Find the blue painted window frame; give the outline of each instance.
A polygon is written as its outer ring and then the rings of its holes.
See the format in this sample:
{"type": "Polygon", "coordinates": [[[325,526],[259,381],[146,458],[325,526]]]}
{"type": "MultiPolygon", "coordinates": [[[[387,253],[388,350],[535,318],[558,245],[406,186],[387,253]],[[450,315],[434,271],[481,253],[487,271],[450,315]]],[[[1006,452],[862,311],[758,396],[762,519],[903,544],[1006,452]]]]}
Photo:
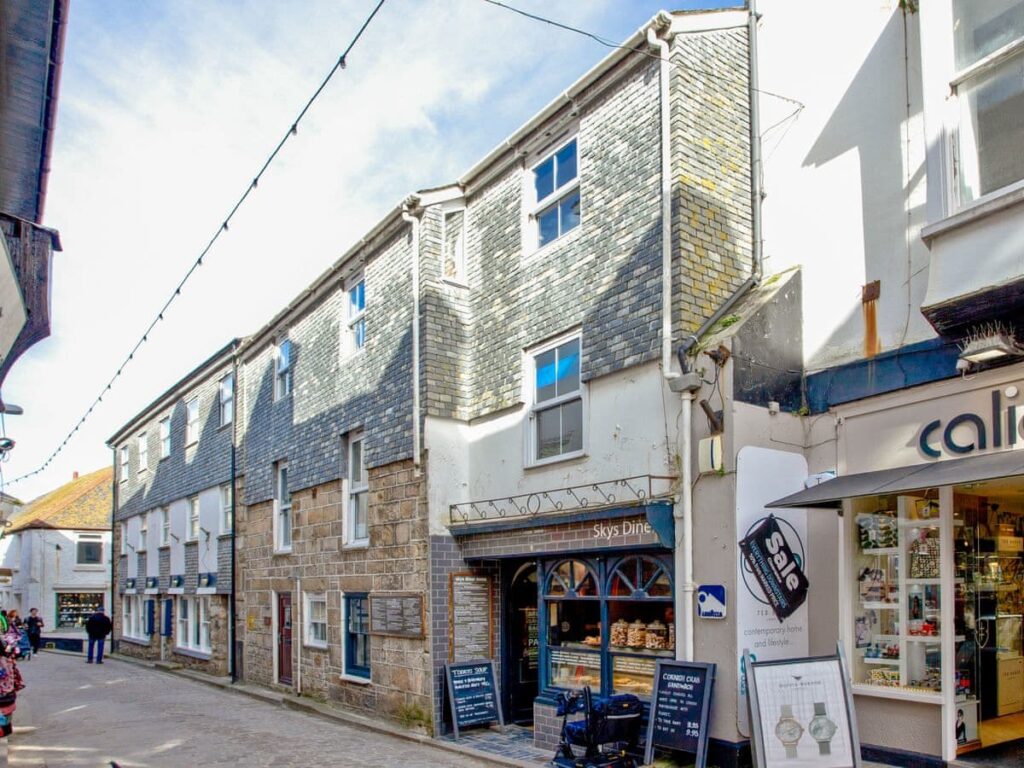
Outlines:
{"type": "Polygon", "coordinates": [[[350,676],[370,679],[371,675],[370,662],[369,605],[367,593],[352,593],[344,595],[344,607],[343,624],[345,648],[345,674],[350,676]],[[355,607],[365,612],[365,632],[353,632],[350,623],[351,612],[355,607]],[[356,662],[358,636],[365,635],[366,651],[366,661],[365,665],[356,662]]]}

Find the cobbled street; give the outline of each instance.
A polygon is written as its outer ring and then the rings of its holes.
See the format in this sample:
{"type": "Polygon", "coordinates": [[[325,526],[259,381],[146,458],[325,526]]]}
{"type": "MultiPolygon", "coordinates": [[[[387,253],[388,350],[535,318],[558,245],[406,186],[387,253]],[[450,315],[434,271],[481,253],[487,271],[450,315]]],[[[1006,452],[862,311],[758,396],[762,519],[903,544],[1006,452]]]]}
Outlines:
{"type": "Polygon", "coordinates": [[[32,661],[20,664],[27,686],[19,696],[14,720],[15,732],[7,749],[10,766],[110,766],[112,761],[123,768],[143,766],[370,766],[484,768],[486,763],[424,745],[332,721],[165,673],[112,659],[99,666],[87,664],[79,657],[45,652],[32,661]]]}

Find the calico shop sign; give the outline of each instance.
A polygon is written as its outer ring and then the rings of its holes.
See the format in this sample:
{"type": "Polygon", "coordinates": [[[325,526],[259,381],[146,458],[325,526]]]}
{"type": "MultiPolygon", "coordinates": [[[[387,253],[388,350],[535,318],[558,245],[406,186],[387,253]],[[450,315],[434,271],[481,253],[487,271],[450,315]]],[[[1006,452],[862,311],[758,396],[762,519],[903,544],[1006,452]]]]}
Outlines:
{"type": "Polygon", "coordinates": [[[809,583],[785,537],[774,515],[769,515],[739,543],[745,561],[755,577],[780,623],[793,614],[806,600],[809,583]]]}

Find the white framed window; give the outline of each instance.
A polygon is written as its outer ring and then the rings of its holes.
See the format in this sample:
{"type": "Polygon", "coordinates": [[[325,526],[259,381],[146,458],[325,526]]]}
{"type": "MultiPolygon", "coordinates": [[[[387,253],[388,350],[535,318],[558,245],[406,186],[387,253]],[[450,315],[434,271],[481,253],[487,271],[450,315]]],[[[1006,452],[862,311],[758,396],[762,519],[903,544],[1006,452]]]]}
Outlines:
{"type": "Polygon", "coordinates": [[[326,595],[322,593],[316,594],[304,593],[304,641],[306,645],[321,648],[326,648],[328,643],[327,632],[327,600],[326,595]]]}
{"type": "Polygon", "coordinates": [[[178,648],[204,653],[209,653],[211,649],[210,616],[210,595],[190,596],[183,595],[176,598],[177,617],[175,643],[178,648]]]}
{"type": "Polygon", "coordinates": [[[186,430],[185,445],[187,447],[197,442],[199,438],[199,399],[196,397],[186,403],[186,430]]]}
{"type": "Polygon", "coordinates": [[[464,208],[447,211],[442,216],[442,277],[447,281],[461,284],[465,283],[465,236],[466,210],[464,208]]]}
{"type": "Polygon", "coordinates": [[[527,206],[528,226],[526,250],[540,249],[578,227],[581,220],[581,198],[578,168],[578,138],[574,136],[559,145],[530,167],[527,180],[527,206]]]}
{"type": "Polygon", "coordinates": [[[129,446],[125,445],[120,448],[120,481],[125,482],[129,479],[130,467],[130,459],[129,446]]]}
{"type": "Polygon", "coordinates": [[[219,381],[219,422],[220,426],[225,426],[232,423],[234,414],[234,398],[235,378],[233,373],[229,373],[219,381]]]}
{"type": "Polygon", "coordinates": [[[527,463],[536,465],[582,455],[584,451],[584,425],[586,420],[585,393],[580,377],[581,337],[573,336],[542,347],[529,353],[530,381],[532,385],[527,463]]]}
{"type": "Polygon", "coordinates": [[[278,462],[275,466],[275,495],[274,499],[275,509],[275,551],[286,552],[291,550],[292,542],[292,508],[288,474],[288,462],[278,462]]]}
{"type": "Polygon", "coordinates": [[[188,512],[186,536],[186,541],[194,541],[198,539],[200,523],[199,506],[199,498],[194,496],[188,499],[188,512]]]}
{"type": "Polygon", "coordinates": [[[164,507],[159,509],[160,525],[160,546],[168,546],[170,542],[170,515],[168,507],[164,507]]]}
{"type": "Polygon", "coordinates": [[[137,446],[139,461],[138,473],[142,473],[148,470],[148,435],[145,433],[141,433],[137,438],[137,446]]]}
{"type": "Polygon", "coordinates": [[[290,340],[284,338],[276,345],[274,356],[274,367],[275,371],[274,382],[274,392],[275,400],[279,400],[289,395],[292,389],[292,353],[290,340]]]}
{"type": "Polygon", "coordinates": [[[119,524],[119,551],[122,556],[127,554],[127,525],[123,522],[119,524]]]}
{"type": "Polygon", "coordinates": [[[954,73],[950,86],[957,105],[956,127],[952,134],[952,159],[956,201],[961,206],[1024,180],[1024,106],[1024,0],[952,0],[953,60],[954,73]]]}
{"type": "Polygon", "coordinates": [[[225,534],[233,532],[233,489],[231,483],[220,485],[219,491],[220,505],[220,533],[225,534]]]}
{"type": "Polygon", "coordinates": [[[148,525],[149,513],[143,513],[140,517],[140,523],[138,533],[138,541],[136,549],[137,552],[144,552],[147,546],[148,532],[148,525]]]}
{"type": "Polygon", "coordinates": [[[366,469],[363,433],[352,433],[348,440],[348,505],[346,521],[346,544],[356,546],[367,545],[369,540],[368,525],[368,474],[366,469]]]}
{"type": "Polygon", "coordinates": [[[137,640],[148,641],[150,637],[146,609],[146,599],[140,595],[124,595],[122,605],[122,634],[126,637],[137,640]]]}
{"type": "Polygon", "coordinates": [[[161,459],[169,457],[171,452],[171,421],[169,415],[160,420],[159,425],[160,451],[160,455],[161,459]]]}
{"type": "Polygon", "coordinates": [[[366,309],[365,281],[362,277],[350,284],[347,290],[346,308],[347,337],[346,348],[349,353],[357,352],[365,347],[366,339],[366,321],[365,317],[366,309]]]}
{"type": "MultiPolygon", "coordinates": [[[[76,550],[76,566],[88,566],[103,567],[103,538],[101,534],[87,534],[83,533],[77,535],[76,550]]],[[[124,539],[122,538],[122,554],[125,554],[124,545],[124,539]]],[[[122,524],[122,536],[124,535],[124,524],[122,524]]]]}

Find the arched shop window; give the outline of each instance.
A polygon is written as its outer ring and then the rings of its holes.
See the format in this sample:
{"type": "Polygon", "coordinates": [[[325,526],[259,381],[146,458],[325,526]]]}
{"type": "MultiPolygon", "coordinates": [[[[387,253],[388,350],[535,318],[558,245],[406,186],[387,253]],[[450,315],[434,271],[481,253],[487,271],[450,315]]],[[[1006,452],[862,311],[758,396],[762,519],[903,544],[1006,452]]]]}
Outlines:
{"type": "Polygon", "coordinates": [[[621,561],[612,570],[607,594],[609,598],[643,599],[648,598],[672,598],[673,593],[671,578],[664,564],[649,556],[628,557],[621,561]]]}
{"type": "Polygon", "coordinates": [[[545,596],[552,599],[565,598],[595,598],[600,597],[598,589],[598,580],[593,570],[585,562],[578,560],[566,560],[556,565],[551,571],[546,585],[545,596]]]}

